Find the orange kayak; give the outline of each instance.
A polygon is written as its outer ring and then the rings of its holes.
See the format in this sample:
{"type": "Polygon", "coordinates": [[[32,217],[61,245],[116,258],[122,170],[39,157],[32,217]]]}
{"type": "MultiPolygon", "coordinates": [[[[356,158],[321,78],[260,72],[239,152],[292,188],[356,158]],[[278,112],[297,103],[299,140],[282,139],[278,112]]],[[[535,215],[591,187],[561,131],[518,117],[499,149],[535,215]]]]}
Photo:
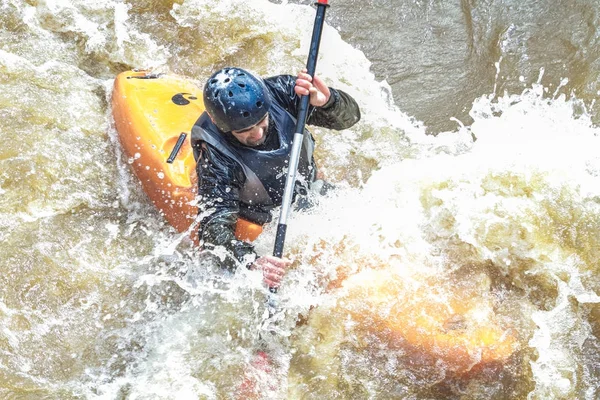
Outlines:
{"type": "MultiPolygon", "coordinates": [[[[127,71],[118,75],[115,80],[112,96],[112,111],[116,127],[123,150],[135,174],[140,181],[145,192],[171,225],[181,232],[186,231],[195,220],[198,213],[196,202],[197,181],[194,156],[190,143],[190,134],[192,126],[204,110],[202,99],[202,90],[190,80],[173,75],[155,74],[145,71],[127,71]]],[[[236,228],[236,237],[241,240],[254,241],[262,231],[262,226],[239,218],[236,228]]]]}
{"type": "Polygon", "coordinates": [[[437,363],[442,362],[457,373],[466,373],[476,366],[505,363],[518,347],[518,342],[512,330],[502,325],[491,308],[490,301],[462,290],[436,291],[445,284],[434,278],[419,282],[409,283],[389,269],[383,270],[366,270],[348,278],[342,283],[349,301],[359,306],[349,310],[355,319],[379,330],[383,327],[399,339],[396,343],[403,346],[407,352],[427,356],[437,363]]]}

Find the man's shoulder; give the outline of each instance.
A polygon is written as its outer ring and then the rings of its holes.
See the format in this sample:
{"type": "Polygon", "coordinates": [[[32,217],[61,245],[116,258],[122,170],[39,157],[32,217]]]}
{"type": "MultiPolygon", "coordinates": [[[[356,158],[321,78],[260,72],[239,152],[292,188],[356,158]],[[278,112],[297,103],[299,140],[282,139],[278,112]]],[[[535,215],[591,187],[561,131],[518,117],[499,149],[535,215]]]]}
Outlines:
{"type": "Polygon", "coordinates": [[[295,82],[296,78],[291,75],[278,75],[269,77],[263,79],[267,87],[271,91],[283,92],[287,93],[289,88],[295,86],[295,82]]]}
{"type": "Polygon", "coordinates": [[[210,118],[205,110],[200,116],[193,126],[191,130],[191,142],[192,146],[198,145],[202,142],[206,141],[206,137],[211,134],[211,131],[217,129],[210,119],[210,118]]]}
{"type": "Polygon", "coordinates": [[[272,101],[289,112],[293,112],[297,98],[294,90],[295,86],[296,77],[289,75],[279,75],[271,77],[265,79],[265,84],[270,92],[272,101]]]}

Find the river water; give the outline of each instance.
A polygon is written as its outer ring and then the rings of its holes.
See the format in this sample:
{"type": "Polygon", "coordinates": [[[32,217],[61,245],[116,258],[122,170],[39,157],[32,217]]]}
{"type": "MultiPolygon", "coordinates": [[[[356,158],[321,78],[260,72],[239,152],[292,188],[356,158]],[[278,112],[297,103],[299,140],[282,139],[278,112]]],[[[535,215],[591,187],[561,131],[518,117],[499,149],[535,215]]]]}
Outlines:
{"type": "MultiPolygon", "coordinates": [[[[242,380],[249,378],[259,399],[600,399],[600,161],[598,94],[600,4],[591,0],[504,1],[336,0],[329,9],[317,71],[330,84],[355,96],[364,116],[358,125],[342,133],[312,128],[318,141],[317,162],[338,189],[310,210],[292,215],[285,252],[296,261],[277,297],[277,312],[270,320],[260,275],[248,270],[225,276],[202,258],[185,237],[171,229],[149,202],[121,153],[109,106],[114,75],[135,67],[183,75],[202,85],[211,72],[226,65],[239,65],[265,75],[296,72],[305,62],[315,10],[308,2],[157,0],[127,2],[112,0],[1,0],[0,5],[0,273],[0,398],[14,399],[241,399],[242,380]],[[444,329],[469,336],[479,326],[499,330],[505,355],[486,362],[486,352],[470,353],[457,360],[439,339],[428,351],[420,318],[432,310],[462,317],[444,329]],[[259,349],[270,355],[268,368],[255,363],[259,349]]],[[[256,244],[261,253],[271,253],[275,226],[268,226],[256,244]]]]}

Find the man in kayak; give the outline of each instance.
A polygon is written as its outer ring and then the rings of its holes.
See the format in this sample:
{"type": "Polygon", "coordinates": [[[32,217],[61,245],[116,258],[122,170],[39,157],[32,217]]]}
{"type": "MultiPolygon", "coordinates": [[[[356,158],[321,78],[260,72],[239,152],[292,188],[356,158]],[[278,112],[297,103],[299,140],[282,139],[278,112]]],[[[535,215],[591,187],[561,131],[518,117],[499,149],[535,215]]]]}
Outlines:
{"type": "MultiPolygon", "coordinates": [[[[297,76],[281,75],[263,79],[243,69],[230,67],[218,71],[209,78],[204,89],[205,111],[192,128],[192,144],[197,165],[198,183],[200,199],[199,210],[201,217],[199,237],[203,248],[210,250],[222,245],[232,256],[223,263],[232,269],[241,264],[249,268],[262,270],[265,283],[272,288],[277,288],[291,261],[267,255],[258,256],[252,244],[235,238],[236,223],[239,217],[259,225],[272,221],[271,210],[282,203],[288,161],[296,125],[296,117],[300,104],[300,96],[310,95],[310,105],[307,124],[338,130],[347,129],[360,120],[360,110],[354,99],[342,91],[327,87],[316,75],[314,79],[303,70],[297,76]]],[[[304,137],[299,163],[295,195],[305,195],[316,180],[316,167],[313,157],[314,139],[308,132],[304,137]]]]}

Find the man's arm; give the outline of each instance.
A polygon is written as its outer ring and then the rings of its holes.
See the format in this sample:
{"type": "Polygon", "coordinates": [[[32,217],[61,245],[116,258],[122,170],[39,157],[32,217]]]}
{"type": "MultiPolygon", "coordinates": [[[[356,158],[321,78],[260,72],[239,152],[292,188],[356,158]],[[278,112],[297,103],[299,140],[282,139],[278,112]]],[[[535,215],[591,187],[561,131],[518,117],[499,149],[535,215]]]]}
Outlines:
{"type": "Polygon", "coordinates": [[[212,249],[217,246],[222,246],[233,254],[234,259],[228,258],[223,264],[227,269],[234,270],[237,265],[236,261],[251,269],[259,269],[263,274],[263,278],[266,285],[271,288],[278,288],[286,270],[291,264],[291,260],[269,256],[258,257],[252,244],[238,240],[235,236],[235,227],[237,222],[239,209],[239,191],[245,178],[238,164],[228,158],[213,150],[207,144],[203,144],[197,163],[199,193],[201,198],[199,213],[204,215],[201,221],[199,235],[203,248],[212,249]]]}
{"type": "Polygon", "coordinates": [[[222,246],[232,253],[235,259],[226,260],[226,268],[235,269],[235,261],[242,262],[252,262],[257,258],[252,244],[238,240],[235,236],[235,229],[238,217],[239,207],[239,189],[243,183],[244,177],[240,167],[234,161],[212,149],[203,143],[197,163],[198,183],[198,192],[200,196],[199,213],[203,216],[200,224],[199,237],[203,247],[211,249],[217,246],[222,246]]]}
{"type": "Polygon", "coordinates": [[[308,117],[307,124],[318,126],[330,129],[339,130],[347,129],[351,127],[359,121],[361,117],[359,106],[353,98],[343,91],[330,88],[331,96],[328,102],[323,106],[318,108],[308,117]]]}
{"type": "MultiPolygon", "coordinates": [[[[320,126],[329,129],[341,130],[349,128],[359,121],[361,116],[359,107],[355,100],[348,94],[340,90],[326,87],[322,81],[317,77],[314,78],[314,87],[323,87],[321,91],[329,91],[329,97],[325,103],[318,107],[311,105],[309,108],[309,116],[306,124],[320,126]]],[[[311,87],[313,79],[308,75],[301,71],[298,77],[290,75],[281,75],[264,79],[265,83],[269,89],[271,94],[275,100],[294,116],[298,114],[301,98],[296,89],[297,84],[299,85],[311,87]]],[[[315,102],[311,94],[311,104],[315,102]]]]}

